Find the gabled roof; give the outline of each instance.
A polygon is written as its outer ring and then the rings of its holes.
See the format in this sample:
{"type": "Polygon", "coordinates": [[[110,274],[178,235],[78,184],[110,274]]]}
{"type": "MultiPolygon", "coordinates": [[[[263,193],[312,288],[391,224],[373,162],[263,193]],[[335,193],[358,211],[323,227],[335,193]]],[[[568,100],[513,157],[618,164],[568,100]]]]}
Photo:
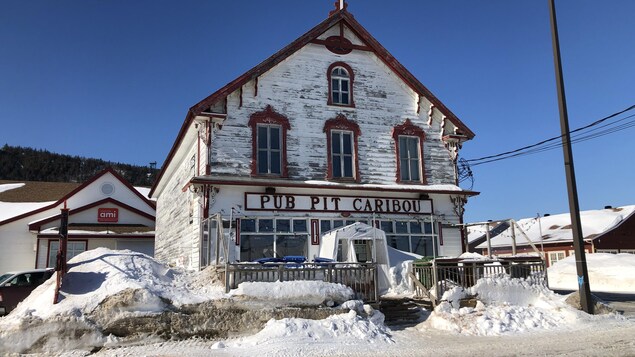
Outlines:
{"type": "Polygon", "coordinates": [[[229,95],[250,81],[257,78],[308,44],[315,40],[328,29],[341,22],[347,26],[358,37],[364,41],[367,45],[387,67],[393,70],[407,85],[421,96],[425,97],[455,125],[469,140],[476,135],[453,113],[398,61],[344,8],[330,13],[329,17],[300,37],[273,55],[193,106],[189,109],[182,126],[149,194],[152,196],[165,171],[176,153],[187,131],[195,117],[214,104],[224,99],[229,95]]]}
{"type": "Polygon", "coordinates": [[[30,216],[59,206],[69,199],[71,197],[101,177],[108,173],[112,174],[117,179],[144,202],[155,211],[156,207],[154,202],[145,197],[138,191],[125,179],[114,170],[112,168],[108,167],[71,191],[53,203],[29,212],[28,212],[12,217],[0,222],[0,226],[12,222],[25,218],[30,216]]]}

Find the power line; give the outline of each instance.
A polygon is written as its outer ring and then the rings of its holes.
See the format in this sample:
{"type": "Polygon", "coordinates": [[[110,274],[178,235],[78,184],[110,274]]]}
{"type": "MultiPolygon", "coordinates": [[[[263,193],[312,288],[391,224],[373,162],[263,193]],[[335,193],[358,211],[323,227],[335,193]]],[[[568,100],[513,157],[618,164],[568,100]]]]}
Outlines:
{"type": "MultiPolygon", "coordinates": [[[[609,128],[608,127],[635,116],[635,114],[630,115],[613,122],[606,123],[600,126],[587,131],[581,134],[581,131],[600,125],[610,119],[634,109],[635,105],[632,105],[625,109],[595,121],[585,126],[570,131],[571,134],[576,133],[580,133],[575,135],[571,136],[571,143],[575,143],[592,139],[630,128],[635,126],[635,119],[615,127],[609,128]],[[608,128],[607,129],[591,134],[588,133],[602,128],[608,128]]],[[[521,148],[497,154],[474,159],[470,159],[466,160],[471,166],[475,166],[515,157],[533,154],[561,147],[563,142],[552,143],[553,141],[562,139],[562,134],[521,148]]]]}
{"type": "MultiPolygon", "coordinates": [[[[471,166],[476,166],[487,163],[504,160],[505,159],[539,153],[550,150],[560,148],[563,143],[553,143],[541,147],[537,147],[530,150],[509,155],[503,157],[495,158],[471,164],[471,166]]],[[[572,136],[571,143],[576,143],[592,139],[627,129],[631,127],[635,126],[635,119],[626,123],[616,127],[607,129],[599,132],[587,135],[580,134],[572,136]]],[[[635,113],[625,118],[621,119],[622,120],[633,117],[635,117],[635,113]]],[[[589,131],[600,129],[598,128],[589,131]]],[[[606,125],[612,125],[613,123],[606,125]]]]}

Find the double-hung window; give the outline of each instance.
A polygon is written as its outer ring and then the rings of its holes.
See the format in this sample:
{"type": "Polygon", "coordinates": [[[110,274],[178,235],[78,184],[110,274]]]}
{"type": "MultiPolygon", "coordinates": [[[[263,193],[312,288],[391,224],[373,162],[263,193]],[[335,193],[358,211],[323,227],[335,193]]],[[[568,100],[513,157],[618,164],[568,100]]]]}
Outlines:
{"type": "Polygon", "coordinates": [[[286,133],[290,128],[289,120],[284,116],[274,111],[269,104],[264,111],[258,112],[251,115],[248,125],[252,128],[252,160],[251,169],[252,175],[259,176],[272,176],[287,177],[286,138],[286,133]]]}
{"type": "Polygon", "coordinates": [[[401,181],[406,182],[421,182],[420,170],[421,166],[420,159],[420,141],[418,137],[406,136],[399,136],[398,139],[399,143],[400,177],[401,181]]]}
{"type": "Polygon", "coordinates": [[[344,115],[340,114],[335,118],[327,120],[324,126],[324,131],[327,136],[328,158],[328,166],[327,179],[343,180],[350,181],[359,181],[357,146],[358,138],[361,132],[358,125],[353,121],[348,120],[344,115]]]}
{"type": "Polygon", "coordinates": [[[282,143],[281,128],[279,125],[263,124],[257,124],[257,158],[258,174],[263,175],[270,174],[281,175],[282,161],[282,143]]]}
{"type": "Polygon", "coordinates": [[[347,178],[352,179],[354,178],[353,159],[353,145],[354,147],[353,139],[354,135],[352,131],[332,130],[331,133],[331,149],[332,171],[332,178],[347,178]]]}
{"type": "Polygon", "coordinates": [[[395,126],[393,130],[393,137],[395,141],[396,161],[397,171],[396,178],[398,183],[412,183],[417,184],[426,183],[425,176],[425,168],[423,160],[423,145],[425,137],[424,131],[419,127],[415,125],[408,119],[403,124],[395,126]]]}

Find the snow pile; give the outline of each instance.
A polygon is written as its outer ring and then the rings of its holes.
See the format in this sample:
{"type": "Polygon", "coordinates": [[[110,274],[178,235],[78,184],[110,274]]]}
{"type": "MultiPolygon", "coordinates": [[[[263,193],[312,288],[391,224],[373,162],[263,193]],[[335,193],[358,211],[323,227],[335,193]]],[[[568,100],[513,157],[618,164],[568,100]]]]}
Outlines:
{"type": "MultiPolygon", "coordinates": [[[[13,311],[9,318],[2,320],[2,324],[25,315],[36,316],[43,319],[53,316],[73,315],[90,313],[108,297],[126,290],[141,290],[147,298],[140,300],[136,306],[127,306],[125,310],[143,313],[162,312],[167,301],[176,306],[206,301],[209,297],[199,295],[187,289],[189,275],[171,269],[144,254],[127,250],[115,251],[105,248],[98,248],[80,254],[69,261],[68,265],[69,269],[63,279],[60,295],[60,302],[54,305],[52,303],[54,291],[55,276],[39,287],[13,311]]],[[[222,296],[222,287],[218,286],[217,296],[222,296]]]]}
{"type": "MultiPolygon", "coordinates": [[[[597,319],[602,317],[588,315],[571,307],[564,302],[564,297],[556,294],[544,286],[531,284],[521,279],[499,278],[485,278],[479,280],[474,287],[466,289],[458,287],[448,291],[443,296],[441,302],[423,325],[422,329],[428,327],[468,335],[500,335],[541,330],[566,329],[583,321],[597,319]],[[473,307],[461,307],[460,300],[471,296],[479,299],[473,307]]],[[[608,318],[618,318],[616,314],[608,318]]]]}
{"type": "Polygon", "coordinates": [[[61,344],[75,348],[104,344],[108,339],[100,334],[100,325],[105,325],[116,319],[144,316],[161,313],[172,306],[178,306],[195,303],[224,296],[224,292],[221,286],[206,291],[204,295],[188,289],[190,275],[170,269],[144,254],[128,251],[114,251],[103,247],[80,254],[69,261],[69,270],[63,279],[59,302],[53,305],[56,275],[38,287],[8,315],[0,319],[0,350],[18,351],[27,350],[36,344],[46,350],[57,350],[61,344]]]}
{"type": "Polygon", "coordinates": [[[229,296],[255,299],[260,300],[267,300],[267,303],[273,306],[313,306],[324,305],[329,306],[338,305],[350,300],[354,297],[354,291],[350,288],[344,285],[324,282],[320,281],[301,281],[281,282],[246,282],[239,284],[238,288],[231,291],[229,296]]]}
{"type": "Polygon", "coordinates": [[[344,285],[313,281],[301,281],[266,283],[243,283],[229,294],[225,294],[223,285],[219,283],[218,274],[211,268],[196,273],[173,270],[144,254],[128,251],[114,251],[103,247],[80,254],[69,261],[69,271],[63,278],[59,304],[53,304],[56,275],[36,289],[7,316],[0,318],[0,355],[7,353],[56,352],[118,346],[140,338],[157,341],[168,338],[180,339],[201,336],[224,336],[259,330],[272,316],[281,320],[270,320],[266,329],[257,338],[266,339],[284,336],[278,326],[288,326],[290,334],[303,331],[308,335],[357,340],[387,339],[383,325],[383,315],[358,301],[351,301],[354,292],[344,285]],[[337,309],[275,309],[277,307],[320,305],[342,305],[337,309]],[[342,312],[340,316],[322,321],[309,320],[304,318],[322,318],[342,312]],[[354,310],[347,315],[348,309],[354,310]]]}
{"type": "MultiPolygon", "coordinates": [[[[596,253],[592,254],[585,254],[589,276],[589,285],[592,291],[623,293],[631,293],[635,292],[635,254],[621,254],[596,253]]],[[[575,256],[569,256],[564,259],[559,261],[548,269],[549,284],[550,288],[558,290],[578,290],[577,277],[577,272],[575,256]]]]}
{"type": "Polygon", "coordinates": [[[283,344],[291,339],[294,344],[307,344],[319,342],[325,344],[336,343],[348,343],[352,344],[363,343],[393,343],[383,322],[384,315],[366,305],[366,312],[371,314],[367,319],[353,309],[346,314],[334,315],[322,320],[292,319],[287,318],[279,320],[269,320],[263,330],[252,336],[242,338],[229,346],[243,348],[265,344],[283,344]]]}

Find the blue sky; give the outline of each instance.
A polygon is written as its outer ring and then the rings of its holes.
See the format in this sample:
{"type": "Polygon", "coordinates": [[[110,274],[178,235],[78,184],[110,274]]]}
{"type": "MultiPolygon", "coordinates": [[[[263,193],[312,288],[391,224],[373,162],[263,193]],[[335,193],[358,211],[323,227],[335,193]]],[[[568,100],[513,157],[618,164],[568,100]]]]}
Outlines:
{"type": "MultiPolygon", "coordinates": [[[[254,66],[323,20],[333,5],[332,0],[224,1],[11,1],[0,1],[0,144],[28,146],[60,153],[145,165],[152,161],[163,163],[189,107],[254,66]]],[[[547,0],[516,1],[504,0],[423,0],[411,1],[349,0],[349,10],[368,31],[478,135],[462,149],[462,158],[476,158],[528,145],[560,134],[547,0]]],[[[635,32],[635,1],[556,0],[571,129],[576,128],[635,104],[635,32]]],[[[561,149],[473,167],[475,180],[473,189],[482,193],[468,202],[466,221],[526,217],[542,213],[559,213],[569,211],[561,149]]],[[[630,155],[635,151],[634,128],[573,145],[581,209],[591,209],[635,203],[635,173],[630,155]]]]}

